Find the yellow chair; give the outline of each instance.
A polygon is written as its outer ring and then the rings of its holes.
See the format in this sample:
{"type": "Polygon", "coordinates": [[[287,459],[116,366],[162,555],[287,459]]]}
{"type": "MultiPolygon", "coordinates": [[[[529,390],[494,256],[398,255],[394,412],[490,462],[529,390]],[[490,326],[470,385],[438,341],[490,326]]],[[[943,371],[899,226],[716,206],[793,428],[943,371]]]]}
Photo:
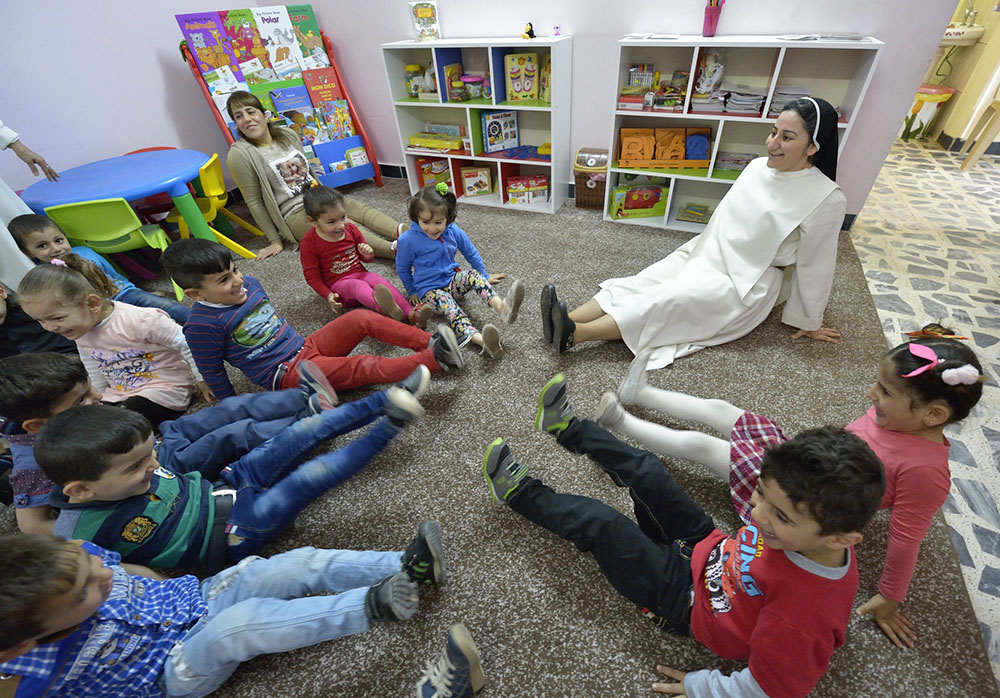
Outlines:
{"type": "MultiPolygon", "coordinates": [[[[200,168],[200,183],[204,196],[195,199],[206,222],[213,223],[220,214],[227,218],[236,222],[254,234],[260,236],[266,235],[261,230],[225,208],[228,198],[222,167],[218,154],[213,154],[207,163],[200,168]]],[[[218,242],[245,258],[251,259],[256,257],[255,253],[248,250],[217,230],[211,228],[218,242]]],[[[166,221],[178,224],[181,238],[189,237],[189,227],[175,206],[166,217],[166,221]]]]}
{"type": "MultiPolygon", "coordinates": [[[[164,251],[170,242],[164,231],[157,225],[143,225],[135,212],[124,198],[80,202],[53,206],[45,208],[45,213],[63,230],[72,245],[84,245],[103,255],[140,249],[148,247],[164,251]]],[[[183,290],[173,283],[177,301],[184,298],[183,290]]]]}

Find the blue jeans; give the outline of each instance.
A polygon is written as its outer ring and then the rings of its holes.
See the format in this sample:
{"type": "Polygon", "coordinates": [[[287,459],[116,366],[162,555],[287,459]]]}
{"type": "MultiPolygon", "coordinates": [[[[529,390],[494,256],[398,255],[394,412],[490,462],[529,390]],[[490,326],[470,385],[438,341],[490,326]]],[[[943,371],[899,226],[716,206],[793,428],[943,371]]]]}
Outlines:
{"type": "Polygon", "coordinates": [[[229,559],[234,561],[247,557],[290,525],[296,516],[307,504],[361,470],[402,430],[382,417],[367,433],[339,450],[323,454],[304,463],[302,459],[322,442],[376,421],[387,398],[384,390],[364,398],[300,420],[256,448],[222,471],[221,479],[237,490],[237,498],[228,519],[227,533],[240,537],[242,541],[228,546],[229,559]]]}
{"type": "Polygon", "coordinates": [[[368,630],[370,623],[365,607],[365,595],[371,585],[401,570],[401,552],[328,550],[308,548],[297,549],[266,559],[251,557],[203,581],[200,590],[209,610],[172,649],[164,667],[162,686],[169,696],[205,696],[220,687],[241,663],[261,654],[284,652],[368,630]],[[334,595],[307,596],[326,592],[334,595]]]}
{"type": "Polygon", "coordinates": [[[253,393],[226,398],[195,413],[160,425],[161,441],[157,449],[158,461],[165,467],[179,473],[199,471],[210,480],[217,480],[221,470],[280,432],[306,414],[307,403],[304,394],[298,388],[288,390],[253,393]]]}
{"type": "Polygon", "coordinates": [[[156,308],[164,311],[178,324],[183,326],[187,320],[191,310],[186,306],[172,299],[159,296],[138,288],[130,288],[120,293],[114,299],[134,306],[156,308]]]}

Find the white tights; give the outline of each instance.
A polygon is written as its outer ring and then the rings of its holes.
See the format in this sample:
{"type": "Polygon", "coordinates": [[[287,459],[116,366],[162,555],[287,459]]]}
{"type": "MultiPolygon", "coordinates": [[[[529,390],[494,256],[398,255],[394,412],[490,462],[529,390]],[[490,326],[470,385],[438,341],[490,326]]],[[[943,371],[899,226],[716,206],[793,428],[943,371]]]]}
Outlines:
{"type": "Polygon", "coordinates": [[[636,404],[657,410],[678,419],[703,423],[719,432],[724,438],[713,436],[696,431],[678,430],[643,420],[624,411],[622,421],[616,428],[655,452],[701,463],[722,480],[729,482],[730,460],[730,433],[744,411],[720,399],[706,399],[644,385],[637,390],[635,400],[636,404]]]}

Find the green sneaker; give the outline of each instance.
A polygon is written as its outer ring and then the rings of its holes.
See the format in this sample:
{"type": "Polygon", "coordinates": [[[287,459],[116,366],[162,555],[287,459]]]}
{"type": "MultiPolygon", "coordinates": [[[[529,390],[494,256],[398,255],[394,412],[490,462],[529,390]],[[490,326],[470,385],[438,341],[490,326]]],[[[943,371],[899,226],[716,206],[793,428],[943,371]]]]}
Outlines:
{"type": "Polygon", "coordinates": [[[536,429],[558,436],[564,430],[575,420],[575,414],[566,396],[566,382],[564,373],[558,373],[542,388],[538,400],[538,409],[535,422],[536,429]]]}
{"type": "Polygon", "coordinates": [[[527,468],[517,463],[514,459],[511,451],[502,438],[497,438],[486,450],[483,462],[483,472],[493,498],[498,502],[505,503],[518,488],[527,474],[527,468]]]}

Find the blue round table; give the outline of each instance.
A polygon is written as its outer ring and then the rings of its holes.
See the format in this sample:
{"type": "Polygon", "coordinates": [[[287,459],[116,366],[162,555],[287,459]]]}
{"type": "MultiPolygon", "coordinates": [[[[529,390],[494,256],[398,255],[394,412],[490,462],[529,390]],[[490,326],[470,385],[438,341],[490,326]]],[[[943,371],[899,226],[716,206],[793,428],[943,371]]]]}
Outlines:
{"type": "Polygon", "coordinates": [[[186,185],[199,177],[199,170],[210,158],[204,153],[192,150],[174,149],[129,154],[98,161],[61,171],[59,180],[55,182],[44,180],[34,183],[21,193],[22,200],[36,213],[43,214],[46,207],[63,204],[102,199],[119,198],[131,201],[164,192],[170,195],[194,236],[214,240],[215,237],[186,185]]]}

